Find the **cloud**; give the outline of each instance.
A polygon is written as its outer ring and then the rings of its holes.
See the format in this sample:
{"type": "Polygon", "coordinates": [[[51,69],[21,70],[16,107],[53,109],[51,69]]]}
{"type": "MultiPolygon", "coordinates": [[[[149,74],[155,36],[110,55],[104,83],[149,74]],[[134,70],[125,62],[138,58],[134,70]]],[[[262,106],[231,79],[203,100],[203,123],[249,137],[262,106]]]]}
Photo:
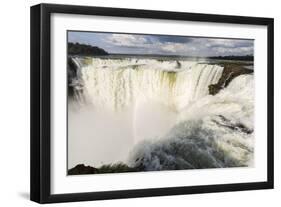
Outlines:
{"type": "Polygon", "coordinates": [[[249,47],[253,45],[252,41],[245,40],[241,40],[225,39],[206,39],[206,46],[209,47],[217,47],[230,48],[245,47],[249,47]]]}
{"type": "Polygon", "coordinates": [[[114,45],[121,46],[136,47],[141,45],[146,44],[148,43],[147,39],[143,36],[139,35],[119,34],[112,34],[105,40],[110,43],[114,45]]]}
{"type": "Polygon", "coordinates": [[[183,45],[181,44],[163,44],[161,47],[162,50],[165,51],[172,52],[176,52],[180,50],[182,50],[183,45]]]}
{"type": "Polygon", "coordinates": [[[142,54],[154,54],[171,55],[194,56],[215,56],[238,55],[250,55],[254,53],[254,40],[235,39],[217,38],[193,37],[174,36],[164,35],[153,35],[131,34],[104,33],[98,32],[99,33],[91,32],[70,32],[69,39],[70,41],[74,41],[82,43],[86,43],[106,49],[110,53],[142,54]]]}
{"type": "Polygon", "coordinates": [[[185,43],[193,41],[189,38],[184,37],[168,36],[142,35],[120,34],[111,34],[111,35],[107,37],[106,41],[109,43],[119,47],[135,49],[135,50],[139,50],[143,51],[143,49],[146,49],[146,52],[150,53],[159,54],[163,54],[162,53],[166,54],[183,52],[185,51],[187,46],[189,46],[185,43]]]}

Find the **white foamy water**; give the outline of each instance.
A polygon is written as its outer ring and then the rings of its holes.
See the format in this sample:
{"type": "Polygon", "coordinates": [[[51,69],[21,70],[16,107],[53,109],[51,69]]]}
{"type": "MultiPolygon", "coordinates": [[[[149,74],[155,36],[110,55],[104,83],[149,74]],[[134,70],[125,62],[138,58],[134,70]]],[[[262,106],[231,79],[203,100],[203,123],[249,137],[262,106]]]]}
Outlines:
{"type": "Polygon", "coordinates": [[[141,165],[146,170],[162,170],[210,168],[253,166],[254,140],[254,136],[253,115],[254,111],[253,104],[254,85],[253,80],[253,75],[241,75],[233,80],[228,87],[215,96],[206,96],[182,110],[177,122],[172,129],[159,140],[145,140],[137,146],[131,154],[130,161],[130,165],[135,166],[141,165]]]}
{"type": "Polygon", "coordinates": [[[161,62],[156,60],[139,60],[135,59],[129,60],[116,60],[92,59],[92,63],[82,68],[82,78],[84,82],[85,91],[90,102],[97,107],[107,108],[116,111],[129,107],[141,100],[142,101],[147,100],[157,102],[170,108],[178,111],[190,103],[208,94],[208,86],[217,82],[221,75],[222,71],[222,67],[215,65],[211,65],[190,61],[181,61],[179,67],[177,61],[165,61],[161,62]]]}
{"type": "Polygon", "coordinates": [[[246,75],[235,78],[228,87],[215,96],[208,95],[208,86],[218,82],[223,70],[222,66],[207,64],[199,61],[175,60],[160,61],[152,59],[139,59],[133,58],[121,59],[102,59],[98,58],[88,59],[74,58],[76,63],[79,67],[79,79],[74,80],[78,87],[83,89],[83,94],[76,97],[76,101],[70,103],[69,111],[68,154],[69,168],[81,163],[96,166],[123,161],[131,166],[141,166],[146,170],[180,169],[237,166],[246,166],[251,164],[253,151],[252,145],[253,139],[253,133],[246,133],[244,127],[253,131],[253,75],[246,75]],[[193,162],[198,159],[198,163],[193,162]]]}

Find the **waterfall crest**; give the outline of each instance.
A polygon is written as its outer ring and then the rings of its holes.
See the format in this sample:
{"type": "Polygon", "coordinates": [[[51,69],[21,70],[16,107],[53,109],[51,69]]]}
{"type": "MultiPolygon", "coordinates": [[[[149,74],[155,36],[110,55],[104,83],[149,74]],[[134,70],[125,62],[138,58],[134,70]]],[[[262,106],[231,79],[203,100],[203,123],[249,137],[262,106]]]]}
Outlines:
{"type": "Polygon", "coordinates": [[[168,107],[173,110],[179,111],[190,103],[208,95],[208,86],[217,82],[221,76],[224,67],[216,65],[210,65],[205,63],[201,63],[197,61],[160,61],[152,59],[106,59],[97,58],[82,60],[74,57],[76,64],[80,67],[81,77],[80,85],[83,82],[84,94],[87,101],[95,106],[109,109],[115,111],[119,111],[134,104],[139,100],[157,102],[168,107]]]}

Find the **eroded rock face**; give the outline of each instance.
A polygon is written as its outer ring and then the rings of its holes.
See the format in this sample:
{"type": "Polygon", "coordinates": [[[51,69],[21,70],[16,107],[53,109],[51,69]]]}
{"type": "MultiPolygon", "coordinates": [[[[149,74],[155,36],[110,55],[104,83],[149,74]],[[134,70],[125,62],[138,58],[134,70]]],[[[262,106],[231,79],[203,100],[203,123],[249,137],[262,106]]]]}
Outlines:
{"type": "Polygon", "coordinates": [[[228,63],[224,63],[223,66],[224,67],[222,75],[218,82],[219,83],[209,85],[209,93],[210,95],[214,95],[216,94],[222,89],[228,86],[231,81],[236,77],[240,75],[253,73],[253,70],[248,69],[244,68],[242,64],[228,63]]]}

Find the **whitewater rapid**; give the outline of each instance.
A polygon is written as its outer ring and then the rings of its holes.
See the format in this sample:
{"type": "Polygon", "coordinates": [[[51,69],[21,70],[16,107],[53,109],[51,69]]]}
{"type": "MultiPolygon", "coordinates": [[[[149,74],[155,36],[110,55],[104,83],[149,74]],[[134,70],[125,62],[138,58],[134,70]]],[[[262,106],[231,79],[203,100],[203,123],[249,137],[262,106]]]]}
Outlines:
{"type": "Polygon", "coordinates": [[[78,68],[77,77],[73,78],[70,83],[75,88],[75,101],[71,102],[69,108],[69,166],[73,167],[77,164],[84,163],[93,166],[123,162],[131,166],[140,168],[144,171],[159,170],[233,167],[251,166],[253,162],[253,133],[253,119],[254,109],[253,104],[254,96],[253,75],[242,75],[237,77],[224,89],[214,96],[209,95],[208,85],[217,83],[223,73],[223,67],[215,64],[209,64],[205,61],[140,59],[136,58],[111,59],[95,58],[84,58],[74,57],[73,60],[78,68]]]}
{"type": "Polygon", "coordinates": [[[206,96],[190,106],[182,110],[177,122],[171,130],[159,140],[145,140],[136,147],[130,157],[130,165],[141,167],[144,171],[159,170],[192,169],[235,167],[240,167],[253,166],[254,160],[254,126],[253,113],[254,115],[253,100],[254,89],[253,75],[241,75],[233,80],[228,87],[215,96],[206,96]]]}

